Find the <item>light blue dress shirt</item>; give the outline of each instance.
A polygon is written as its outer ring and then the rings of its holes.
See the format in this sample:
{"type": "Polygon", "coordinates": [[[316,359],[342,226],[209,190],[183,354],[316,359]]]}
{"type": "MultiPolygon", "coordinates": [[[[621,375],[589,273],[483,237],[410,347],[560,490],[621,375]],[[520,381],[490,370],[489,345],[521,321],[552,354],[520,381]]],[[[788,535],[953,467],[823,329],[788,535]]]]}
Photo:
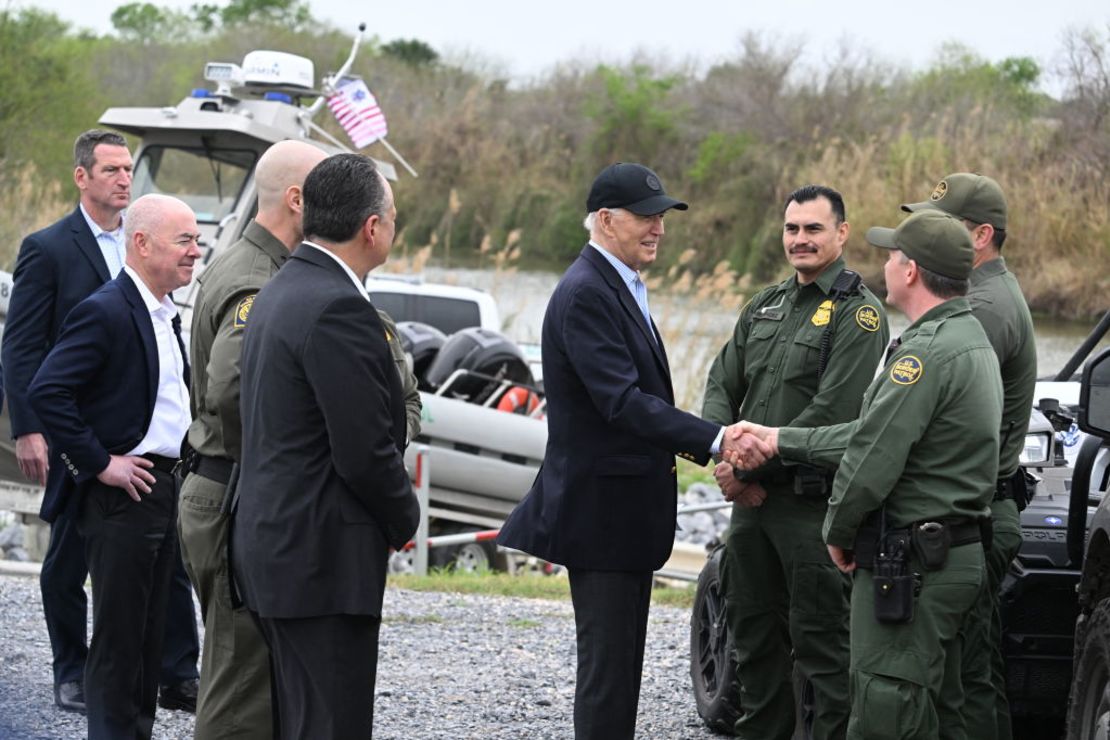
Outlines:
{"type": "Polygon", "coordinates": [[[639,307],[653,338],[658,344],[658,339],[655,335],[650,315],[646,286],[642,281],[638,273],[609,252],[591,240],[589,244],[594,248],[615,268],[639,307]]]}
{"type": "Polygon", "coordinates": [[[105,260],[108,270],[110,279],[115,278],[123,267],[125,260],[125,240],[123,222],[125,214],[121,212],[121,219],[119,228],[110,232],[103,229],[91,218],[81,203],[80,210],[100,248],[105,260]]]}

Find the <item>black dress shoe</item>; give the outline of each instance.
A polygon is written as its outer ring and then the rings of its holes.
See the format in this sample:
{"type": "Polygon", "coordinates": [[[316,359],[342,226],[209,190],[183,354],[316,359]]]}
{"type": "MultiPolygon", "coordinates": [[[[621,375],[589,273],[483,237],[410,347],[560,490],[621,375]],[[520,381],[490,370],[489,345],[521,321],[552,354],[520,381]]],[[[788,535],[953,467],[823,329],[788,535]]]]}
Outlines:
{"type": "Polygon", "coordinates": [[[86,706],[82,682],[78,681],[72,681],[55,685],[54,690],[55,703],[61,710],[76,712],[86,714],[86,706]]]}
{"type": "Polygon", "coordinates": [[[158,705],[163,708],[173,710],[181,710],[195,714],[196,709],[199,683],[197,679],[191,679],[169,686],[160,686],[158,705]]]}

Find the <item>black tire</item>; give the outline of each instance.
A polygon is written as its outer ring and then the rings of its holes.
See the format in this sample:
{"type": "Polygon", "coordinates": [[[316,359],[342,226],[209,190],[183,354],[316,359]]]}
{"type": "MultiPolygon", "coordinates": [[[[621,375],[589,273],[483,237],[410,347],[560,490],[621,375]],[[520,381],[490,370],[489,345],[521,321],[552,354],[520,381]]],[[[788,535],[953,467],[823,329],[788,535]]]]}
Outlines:
{"type": "Polygon", "coordinates": [[[736,661],[731,636],[728,630],[724,612],[724,600],[721,593],[719,572],[723,548],[718,546],[710,555],[699,576],[691,620],[691,676],[698,713],[712,731],[731,735],[740,716],[739,695],[740,687],[736,672],[736,661]]]}
{"type": "Polygon", "coordinates": [[[1110,598],[1105,598],[1098,603],[1093,611],[1077,628],[1074,677],[1069,699],[1067,740],[1107,740],[1110,736],[1110,598]]]}

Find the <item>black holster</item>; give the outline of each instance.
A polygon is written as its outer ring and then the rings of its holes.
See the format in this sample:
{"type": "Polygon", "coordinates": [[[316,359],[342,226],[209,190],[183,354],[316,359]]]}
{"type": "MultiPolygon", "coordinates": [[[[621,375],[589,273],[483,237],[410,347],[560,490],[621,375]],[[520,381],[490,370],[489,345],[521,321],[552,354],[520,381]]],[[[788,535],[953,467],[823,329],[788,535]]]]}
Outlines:
{"type": "Polygon", "coordinates": [[[1009,499],[1013,500],[1019,512],[1024,510],[1032,497],[1033,487],[1027,476],[1025,469],[1019,466],[1013,475],[998,479],[993,500],[997,501],[1009,499]]]}

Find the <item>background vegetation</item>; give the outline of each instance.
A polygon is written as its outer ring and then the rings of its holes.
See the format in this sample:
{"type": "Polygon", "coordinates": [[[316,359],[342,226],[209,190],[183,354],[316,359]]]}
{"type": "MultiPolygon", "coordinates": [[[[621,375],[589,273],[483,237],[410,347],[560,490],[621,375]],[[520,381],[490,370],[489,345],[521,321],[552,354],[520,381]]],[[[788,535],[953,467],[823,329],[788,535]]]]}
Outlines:
{"type": "MultiPolygon", "coordinates": [[[[804,67],[800,47],[750,35],[732,60],[701,71],[641,59],[619,66],[588,66],[569,62],[526,84],[514,84],[472,62],[447,63],[419,39],[370,40],[356,65],[388,114],[391,141],[421,173],[396,185],[401,215],[400,252],[468,263],[510,255],[522,265],[561,269],[577,254],[586,236],[581,227],[586,186],[602,165],[618,160],[648,162],[660,173],[669,191],[692,202],[690,211],[667,220],[668,236],[653,282],[738,294],[783,274],[780,239],[782,198],[807,181],[831,184],[845,195],[853,228],[848,258],[878,286],[880,257],[861,238],[869,225],[898,223],[898,204],[925,198],[942,175],[957,170],[983,171],[1001,181],[1011,204],[1010,238],[1004,251],[1037,312],[1084,318],[1106,308],[1110,269],[1110,26],[1073,30],[1061,43],[1058,68],[1043,70],[1028,57],[989,62],[965,47],[945,47],[927,70],[903,71],[848,50],[819,66],[804,67]],[[1056,99],[1040,92],[1047,78],[1060,93],[1056,99]]],[[[227,6],[196,4],[189,12],[167,11],[145,2],[122,6],[111,15],[117,33],[99,37],[75,32],[56,16],[37,10],[0,10],[0,265],[11,269],[20,237],[57,219],[73,202],[71,144],[108,106],[174,104],[202,81],[205,60],[239,61],[248,50],[271,47],[313,59],[318,77],[342,63],[350,37],[313,20],[305,5],[291,0],[233,0],[227,6]]],[[[373,144],[368,153],[389,158],[373,144]]]]}

